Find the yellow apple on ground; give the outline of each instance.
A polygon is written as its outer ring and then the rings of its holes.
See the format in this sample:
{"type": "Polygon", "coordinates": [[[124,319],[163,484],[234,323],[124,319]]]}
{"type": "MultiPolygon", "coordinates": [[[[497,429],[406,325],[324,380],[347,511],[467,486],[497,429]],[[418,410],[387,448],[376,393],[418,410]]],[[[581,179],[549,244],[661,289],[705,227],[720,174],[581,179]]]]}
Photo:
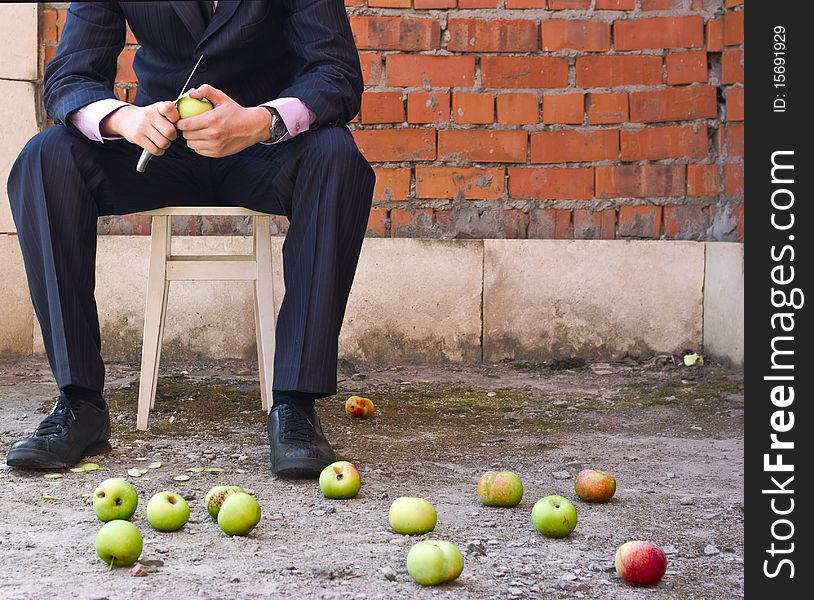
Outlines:
{"type": "Polygon", "coordinates": [[[488,471],[481,476],[478,482],[477,489],[477,493],[483,505],[493,507],[513,507],[520,503],[523,495],[523,487],[521,479],[516,473],[509,471],[502,471],[498,472],[488,471]]]}
{"type": "Polygon", "coordinates": [[[223,532],[231,536],[243,536],[251,532],[261,519],[261,508],[257,501],[250,495],[244,492],[237,492],[228,496],[223,503],[218,514],[218,524],[223,532]]]}
{"type": "Polygon", "coordinates": [[[345,404],[345,412],[352,416],[364,418],[368,418],[372,416],[374,411],[374,403],[369,399],[364,397],[353,395],[348,398],[345,404]]]}
{"type": "Polygon", "coordinates": [[[622,544],[617,550],[614,561],[615,569],[620,578],[632,586],[643,587],[656,585],[662,578],[666,571],[667,562],[666,555],[660,547],[651,542],[635,540],[622,544]]]}
{"type": "Polygon", "coordinates": [[[141,533],[135,525],[129,521],[123,520],[111,520],[102,527],[97,534],[95,541],[95,547],[98,557],[111,567],[116,566],[128,566],[136,562],[141,555],[143,544],[141,533]]]}
{"type": "Polygon", "coordinates": [[[185,525],[189,519],[190,511],[189,505],[183,497],[176,492],[168,491],[165,491],[154,494],[148,502],[146,509],[146,516],[148,521],[155,530],[168,532],[171,531],[176,531],[185,525]]]}
{"type": "Polygon", "coordinates": [[[584,469],[578,473],[575,479],[575,492],[580,499],[587,502],[601,503],[609,501],[613,496],[616,490],[616,482],[614,477],[608,473],[600,470],[590,469],[584,469]]]}
{"type": "Polygon", "coordinates": [[[409,575],[419,584],[427,586],[435,585],[454,580],[462,573],[464,566],[464,558],[457,546],[451,542],[438,540],[427,540],[416,543],[407,554],[406,564],[409,575]]]}
{"type": "Polygon", "coordinates": [[[244,489],[239,486],[227,485],[217,485],[210,489],[205,498],[204,503],[208,513],[213,519],[217,519],[220,508],[227,497],[232,494],[238,492],[244,492],[244,489]]]}
{"type": "Polygon", "coordinates": [[[324,468],[319,477],[319,486],[325,498],[333,499],[347,499],[355,497],[359,492],[361,485],[361,477],[357,469],[351,462],[345,461],[337,461],[324,468]]]}
{"type": "Polygon", "coordinates": [[[213,109],[214,108],[210,101],[206,98],[198,99],[190,97],[188,92],[183,94],[176,103],[180,118],[183,119],[198,115],[213,109]]]}
{"type": "Polygon", "coordinates": [[[409,535],[418,535],[430,532],[434,529],[437,521],[437,514],[433,505],[425,499],[416,497],[398,497],[391,505],[388,516],[390,526],[394,532],[409,535]]]}
{"type": "Polygon", "coordinates": [[[98,485],[93,494],[93,509],[100,521],[106,522],[119,519],[124,520],[128,519],[135,513],[138,503],[138,495],[133,485],[121,478],[109,478],[98,485]]]}

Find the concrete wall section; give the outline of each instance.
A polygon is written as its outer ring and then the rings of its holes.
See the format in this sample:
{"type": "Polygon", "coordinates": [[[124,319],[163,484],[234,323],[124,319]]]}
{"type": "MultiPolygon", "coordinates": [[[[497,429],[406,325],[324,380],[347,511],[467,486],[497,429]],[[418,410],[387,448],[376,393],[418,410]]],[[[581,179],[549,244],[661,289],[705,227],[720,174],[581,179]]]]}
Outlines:
{"type": "Polygon", "coordinates": [[[0,354],[21,355],[30,355],[32,351],[33,308],[30,299],[17,235],[0,234],[0,303],[0,354]]]}
{"type": "Polygon", "coordinates": [[[0,79],[12,79],[33,81],[37,79],[38,59],[38,9],[36,1],[26,3],[6,3],[0,4],[0,40],[2,40],[2,52],[0,52],[0,79]]]}
{"type": "Polygon", "coordinates": [[[679,353],[684,349],[701,348],[703,289],[704,246],[693,242],[547,241],[484,240],[484,360],[526,359],[539,360],[555,357],[580,356],[588,358],[609,358],[658,352],[679,353]]]}
{"type": "Polygon", "coordinates": [[[744,290],[743,243],[706,243],[706,254],[704,309],[704,351],[717,358],[737,366],[743,366],[744,340],[744,290]]]}
{"type": "Polygon", "coordinates": [[[8,202],[6,186],[9,172],[18,154],[27,141],[39,131],[37,123],[34,98],[35,88],[33,83],[25,81],[16,81],[0,79],[0,233],[11,233],[15,231],[8,202]]]}

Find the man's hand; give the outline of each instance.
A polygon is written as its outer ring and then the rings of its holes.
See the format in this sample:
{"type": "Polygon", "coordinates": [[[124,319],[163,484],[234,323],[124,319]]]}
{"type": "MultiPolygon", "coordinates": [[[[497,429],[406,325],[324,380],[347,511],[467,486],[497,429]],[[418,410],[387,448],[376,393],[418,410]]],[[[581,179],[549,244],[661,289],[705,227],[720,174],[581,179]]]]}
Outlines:
{"type": "Polygon", "coordinates": [[[121,136],[128,141],[141,147],[154,156],[161,156],[177,135],[175,124],[180,118],[174,102],[165,101],[142,107],[131,105],[120,107],[103,119],[100,125],[101,134],[106,137],[121,136]]]}
{"type": "Polygon", "coordinates": [[[213,104],[214,108],[199,115],[180,120],[177,125],[192,150],[201,155],[214,158],[220,158],[234,154],[256,143],[267,140],[270,136],[271,114],[263,107],[242,107],[223,92],[207,84],[188,92],[191,97],[199,99],[205,97],[213,104]]]}

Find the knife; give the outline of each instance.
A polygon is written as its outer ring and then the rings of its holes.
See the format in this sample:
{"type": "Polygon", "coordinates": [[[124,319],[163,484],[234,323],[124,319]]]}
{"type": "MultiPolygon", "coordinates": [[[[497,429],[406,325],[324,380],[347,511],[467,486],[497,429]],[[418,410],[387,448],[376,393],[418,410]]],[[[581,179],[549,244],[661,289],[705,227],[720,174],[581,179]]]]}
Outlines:
{"type": "MultiPolygon", "coordinates": [[[[148,163],[153,156],[145,148],[141,154],[136,169],[139,172],[145,172],[148,163]]],[[[189,84],[203,57],[203,53],[199,58],[192,70],[188,78],[182,87],[177,98],[173,102],[177,105],[178,102],[184,94],[187,85],[189,84]]]]}

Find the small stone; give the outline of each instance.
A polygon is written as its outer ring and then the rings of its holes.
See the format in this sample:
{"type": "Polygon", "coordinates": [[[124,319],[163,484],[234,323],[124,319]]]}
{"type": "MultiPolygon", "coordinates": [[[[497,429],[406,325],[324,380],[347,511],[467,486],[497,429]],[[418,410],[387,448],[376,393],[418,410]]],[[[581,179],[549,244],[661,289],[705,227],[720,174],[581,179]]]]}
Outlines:
{"type": "Polygon", "coordinates": [[[384,567],[381,571],[383,578],[389,581],[396,581],[397,577],[397,572],[390,567],[384,567]]]}
{"type": "Polygon", "coordinates": [[[667,545],[662,547],[663,552],[667,555],[673,554],[677,554],[679,552],[678,551],[675,547],[671,545],[667,545]]]}
{"type": "Polygon", "coordinates": [[[704,554],[708,556],[711,556],[716,555],[720,553],[720,551],[716,546],[712,544],[709,544],[705,546],[704,550],[704,554]]]}
{"type": "Polygon", "coordinates": [[[205,591],[201,589],[197,592],[197,596],[200,597],[207,597],[209,594],[205,591]]]}
{"type": "Polygon", "coordinates": [[[279,521],[284,520],[284,518],[283,514],[279,513],[273,513],[275,514],[267,515],[265,518],[270,521],[279,521]]]}
{"type": "Polygon", "coordinates": [[[190,501],[195,499],[196,497],[196,492],[192,490],[184,489],[183,489],[178,491],[178,492],[185,500],[190,501]]]}
{"type": "Polygon", "coordinates": [[[405,544],[406,540],[402,538],[394,538],[390,540],[387,542],[391,545],[397,546],[401,546],[405,544]]]}
{"type": "Polygon", "coordinates": [[[335,508],[333,507],[329,507],[325,509],[316,509],[312,511],[311,512],[312,515],[319,517],[323,516],[327,514],[331,514],[335,513],[335,508]]]}
{"type": "Polygon", "coordinates": [[[571,476],[569,472],[565,470],[561,470],[563,471],[552,472],[552,477],[559,480],[570,479],[571,476]]]}
{"type": "Polygon", "coordinates": [[[668,479],[672,479],[676,477],[675,473],[669,472],[668,471],[665,475],[665,478],[668,479]]]}
{"type": "Polygon", "coordinates": [[[235,576],[236,577],[232,577],[229,581],[231,583],[238,583],[240,582],[240,578],[235,576]]]}
{"type": "Polygon", "coordinates": [[[137,563],[130,571],[130,575],[133,577],[144,577],[148,575],[147,569],[141,564],[137,563]]]}
{"type": "Polygon", "coordinates": [[[350,379],[354,381],[358,381],[367,379],[367,375],[363,373],[353,373],[355,374],[351,375],[350,379]]]}
{"type": "Polygon", "coordinates": [[[688,505],[693,505],[695,502],[694,498],[690,497],[682,497],[679,501],[681,505],[690,506],[688,505]]]}
{"type": "Polygon", "coordinates": [[[481,540],[474,540],[467,542],[466,549],[467,553],[475,555],[486,555],[486,550],[484,545],[481,540]]]}
{"type": "Polygon", "coordinates": [[[486,393],[486,396],[491,398],[496,396],[496,393],[492,391],[486,393]]]}

